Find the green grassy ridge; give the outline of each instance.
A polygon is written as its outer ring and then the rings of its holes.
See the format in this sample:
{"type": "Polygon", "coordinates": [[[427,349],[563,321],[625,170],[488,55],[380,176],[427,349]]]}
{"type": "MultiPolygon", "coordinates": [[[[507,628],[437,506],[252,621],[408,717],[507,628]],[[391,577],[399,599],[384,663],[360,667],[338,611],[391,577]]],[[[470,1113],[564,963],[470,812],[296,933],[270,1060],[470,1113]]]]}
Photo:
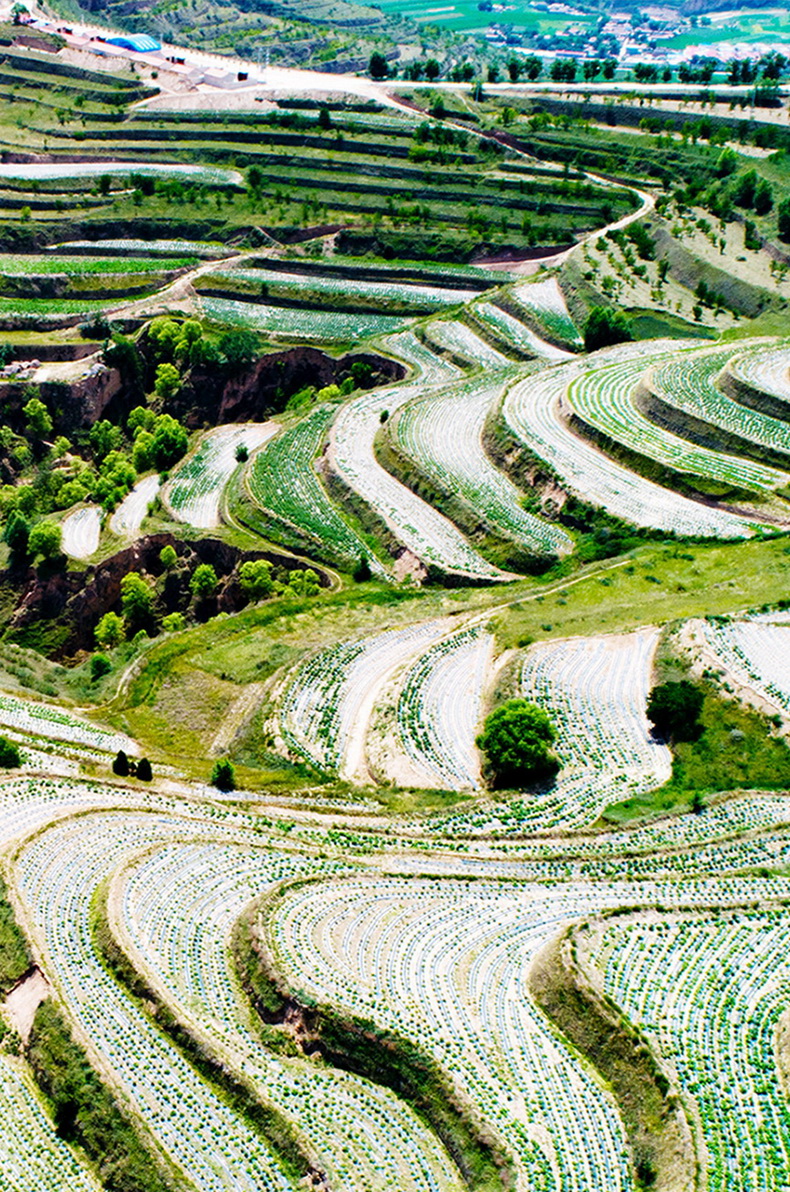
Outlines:
{"type": "Polygon", "coordinates": [[[468,1192],[502,1192],[515,1186],[516,1175],[512,1160],[502,1143],[480,1119],[472,1105],[464,1101],[455,1089],[450,1075],[444,1072],[440,1064],[409,1039],[332,1005],[318,1004],[291,989],[264,944],[259,922],[274,900],[266,898],[257,902],[238,922],[232,941],[234,964],[244,990],[265,1023],[281,1021],[286,1008],[299,1011],[309,1033],[309,1045],[334,1067],[351,1072],[391,1089],[422,1118],[442,1142],[459,1171],[468,1192]]]}
{"type": "Polygon", "coordinates": [[[192,1184],[167,1162],[155,1143],[142,1126],[104,1082],[75,1036],[65,1015],[49,998],[38,1007],[25,1054],[37,1083],[51,1106],[57,1133],[67,1141],[78,1144],[85,1153],[107,1192],[195,1192],[192,1184]]]}
{"type": "Polygon", "coordinates": [[[107,888],[101,886],[94,900],[92,922],[93,942],[105,967],[148,1019],[160,1030],[223,1101],[272,1147],[286,1173],[295,1183],[322,1173],[317,1171],[315,1158],[307,1153],[302,1136],[282,1112],[259,1098],[252,1084],[235,1076],[205,1037],[196,1033],[161,996],[134,966],[112,929],[106,906],[107,888]]]}
{"type": "Polygon", "coordinates": [[[0,875],[0,994],[6,995],[33,965],[33,957],[27,938],[18,923],[8,893],[8,889],[5,879],[0,875]]]}

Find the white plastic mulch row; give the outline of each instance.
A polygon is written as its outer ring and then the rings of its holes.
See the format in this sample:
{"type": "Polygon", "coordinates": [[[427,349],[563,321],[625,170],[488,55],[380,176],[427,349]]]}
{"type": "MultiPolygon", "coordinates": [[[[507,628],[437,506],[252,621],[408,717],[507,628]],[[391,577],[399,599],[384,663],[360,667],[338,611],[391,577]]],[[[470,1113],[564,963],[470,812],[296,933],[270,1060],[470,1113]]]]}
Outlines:
{"type": "Polygon", "coordinates": [[[63,551],[69,556],[80,559],[87,559],[98,550],[103,517],[103,512],[100,506],[86,506],[78,509],[64,518],[61,526],[63,551]]]}
{"type": "Polygon", "coordinates": [[[483,368],[503,369],[513,362],[508,357],[491,346],[467,324],[456,320],[450,321],[434,321],[427,325],[426,333],[431,342],[437,346],[463,358],[473,365],[483,368]]]}
{"type": "Polygon", "coordinates": [[[21,698],[10,694],[0,693],[0,723],[28,734],[95,748],[108,752],[116,752],[120,749],[136,751],[136,744],[125,735],[100,727],[55,705],[21,698]]]}
{"type": "Polygon", "coordinates": [[[707,621],[695,622],[726,674],[732,675],[738,682],[750,688],[767,702],[790,712],[790,626],[761,620],[707,621]]]}
{"type": "Polygon", "coordinates": [[[151,502],[155,499],[160,487],[160,479],[158,474],[153,474],[138,481],[124,499],[115,511],[110,522],[110,528],[113,533],[121,537],[136,537],[139,533],[151,502]]]}
{"type": "Polygon", "coordinates": [[[550,335],[575,347],[583,347],[583,341],[569,313],[564,295],[555,276],[544,280],[521,283],[513,287],[513,294],[518,301],[550,335]]]}
{"type": "MultiPolygon", "coordinates": [[[[458,375],[455,369],[449,374],[438,365],[431,365],[431,372],[419,381],[369,391],[341,407],[332,428],[329,457],[332,465],[343,481],[367,503],[382,518],[396,538],[424,563],[438,566],[442,570],[488,580],[504,580],[505,574],[485,560],[468,542],[455,525],[386,471],[375,458],[374,443],[384,413],[392,414],[409,400],[423,393],[434,378],[458,375]]],[[[389,339],[389,347],[407,360],[417,359],[427,351],[420,345],[422,352],[414,351],[415,337],[409,333],[389,339]]]]}
{"type": "Polygon", "coordinates": [[[284,880],[343,871],[341,864],[268,848],[201,842],[169,844],[133,864],[124,875],[119,909],[129,951],[138,966],[154,972],[183,1016],[195,1022],[231,1057],[236,1071],[243,1070],[267,1100],[291,1118],[310,1141],[332,1186],[358,1192],[397,1188],[407,1192],[456,1192],[460,1182],[436,1137],[405,1103],[386,1087],[330,1067],[276,1057],[261,1047],[239,1010],[239,994],[229,961],[227,941],[235,922],[249,902],[284,880]]]}
{"type": "Polygon", "coordinates": [[[790,970],[786,962],[790,940],[790,919],[786,912],[740,912],[733,915],[707,914],[690,917],[663,917],[663,922],[615,921],[605,937],[606,956],[601,957],[607,992],[650,1037],[662,1057],[671,1064],[683,1092],[693,1099],[705,1144],[702,1161],[705,1183],[710,1192],[752,1191],[775,1192],[786,1188],[790,1140],[790,1117],[778,1070],[775,1040],[778,1024],[790,997],[790,970]]]}
{"type": "Polygon", "coordinates": [[[338,644],[321,651],[299,667],[285,692],[280,713],[280,725],[285,740],[292,749],[322,768],[337,769],[352,775],[359,771],[363,763],[367,727],[377,696],[392,673],[445,634],[448,628],[447,620],[435,620],[402,629],[391,630],[367,639],[338,644]]]}
{"type": "MultiPolygon", "coordinates": [[[[737,380],[741,380],[754,389],[759,390],[782,401],[790,403],[790,348],[786,345],[782,347],[769,348],[745,353],[730,360],[726,370],[737,380]]],[[[788,415],[790,415],[790,405],[788,405],[788,415]]]]}
{"type": "Polygon", "coordinates": [[[482,375],[461,380],[435,394],[422,395],[403,406],[391,420],[389,430],[399,447],[415,461],[419,468],[445,491],[462,497],[492,529],[513,540],[528,551],[539,554],[568,553],[574,545],[564,529],[524,509],[522,492],[491,461],[482,443],[487,418],[494,409],[506,387],[518,373],[513,368],[505,370],[488,370],[482,375]]]}
{"type": "Polygon", "coordinates": [[[478,788],[481,781],[480,758],[474,744],[482,713],[482,699],[493,658],[494,641],[492,635],[482,629],[464,630],[444,639],[428,649],[406,673],[397,703],[397,715],[399,738],[420,778],[420,784],[427,787],[478,788]]]}
{"type": "Polygon", "coordinates": [[[239,464],[235,454],[241,446],[251,453],[276,434],[280,427],[274,421],[260,424],[233,424],[221,426],[209,432],[202,438],[198,447],[176,470],[162,492],[162,497],[175,519],[198,528],[210,529],[219,526],[221,519],[220,509],[222,495],[226,484],[239,464]]]}
{"type": "Polygon", "coordinates": [[[54,1131],[50,1120],[45,1114],[30,1079],[21,1066],[5,1055],[0,1060],[0,1118],[4,1126],[0,1140],[0,1184],[5,1192],[60,1192],[67,1187],[70,1192],[99,1192],[101,1185],[78,1161],[68,1145],[54,1131]]]}
{"type": "Polygon", "coordinates": [[[637,342],[596,353],[582,361],[555,366],[515,384],[506,395],[503,405],[503,417],[515,436],[556,470],[562,482],[580,497],[633,524],[675,532],[682,535],[730,538],[749,537],[754,531],[754,525],[741,516],[696,502],[646,479],[611,459],[591,443],[572,431],[561,415],[561,405],[570,384],[599,362],[603,364],[645,355],[650,349],[637,342]]]}

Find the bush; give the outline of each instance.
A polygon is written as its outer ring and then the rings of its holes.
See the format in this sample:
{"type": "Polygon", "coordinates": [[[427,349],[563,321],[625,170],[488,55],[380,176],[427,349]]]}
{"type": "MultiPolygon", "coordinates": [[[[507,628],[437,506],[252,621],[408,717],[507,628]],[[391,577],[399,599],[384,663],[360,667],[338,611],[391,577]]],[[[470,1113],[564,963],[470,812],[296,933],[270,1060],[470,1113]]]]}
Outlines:
{"type": "Polygon", "coordinates": [[[668,739],[678,741],[690,741],[697,738],[699,731],[699,718],[703,707],[704,697],[703,691],[687,680],[681,680],[676,682],[669,682],[655,686],[650,693],[647,706],[647,715],[657,732],[668,739]]]}
{"type": "Polygon", "coordinates": [[[152,780],[152,771],[150,763],[146,757],[141,757],[137,763],[136,770],[136,776],[139,780],[149,782],[152,780]]]}
{"type": "Polygon", "coordinates": [[[585,351],[591,351],[617,343],[631,341],[633,337],[627,321],[623,313],[612,308],[596,306],[592,308],[585,324],[584,333],[585,351]]]}
{"type": "Polygon", "coordinates": [[[218,759],[214,764],[211,776],[211,784],[221,791],[229,792],[234,790],[236,785],[235,780],[235,770],[233,765],[228,759],[218,759]]]}
{"type": "Polygon", "coordinates": [[[163,617],[161,624],[163,631],[167,633],[177,632],[185,628],[186,624],[186,620],[183,614],[179,612],[174,612],[163,617]]]}
{"type": "Polygon", "coordinates": [[[96,681],[111,671],[112,667],[111,661],[105,654],[97,653],[92,656],[90,664],[90,671],[92,680],[96,681]]]}
{"type": "Polygon", "coordinates": [[[0,735],[0,767],[5,768],[18,768],[22,763],[22,755],[17,745],[6,737],[0,735]]]}
{"type": "Polygon", "coordinates": [[[486,718],[483,730],[476,740],[485,758],[485,769],[492,786],[513,788],[524,786],[555,773],[559,764],[551,749],[556,736],[555,731],[545,711],[524,699],[519,698],[506,701],[486,718]]]}

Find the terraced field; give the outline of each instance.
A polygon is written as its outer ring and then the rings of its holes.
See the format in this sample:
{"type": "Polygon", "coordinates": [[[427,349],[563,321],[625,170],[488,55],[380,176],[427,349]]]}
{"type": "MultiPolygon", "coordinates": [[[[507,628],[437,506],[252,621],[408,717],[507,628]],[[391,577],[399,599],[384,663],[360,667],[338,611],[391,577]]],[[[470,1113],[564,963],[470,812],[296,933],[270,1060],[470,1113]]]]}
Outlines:
{"type": "MultiPolygon", "coordinates": [[[[790,1187],[790,980],[786,958],[790,933],[790,614],[785,609],[790,502],[790,350],[780,337],[639,340],[583,355],[583,318],[599,279],[564,266],[567,245],[625,219],[650,197],[515,148],[522,137],[562,146],[565,129],[453,90],[447,120],[413,109],[279,95],[257,106],[243,87],[214,110],[146,105],[150,70],[89,70],[44,50],[0,46],[0,310],[3,407],[0,564],[0,1190],[23,1192],[573,1192],[778,1192],[790,1187]],[[509,757],[488,755],[489,714],[511,698],[537,704],[553,725],[556,774],[499,790],[509,757]],[[688,678],[703,694],[695,731],[659,733],[650,692],[666,679],[688,678]],[[216,565],[219,614],[195,606],[197,560],[216,565]],[[245,559],[271,565],[271,592],[249,601],[245,559]],[[172,464],[167,432],[190,433],[190,451],[172,464]],[[61,526],[63,556],[40,525],[61,526]]],[[[760,158],[779,204],[779,158],[760,158]]],[[[683,315],[661,313],[668,336],[683,315]]]]}
{"type": "Polygon", "coordinates": [[[248,453],[254,451],[277,433],[278,426],[271,422],[263,424],[231,425],[217,428],[202,439],[196,451],[178,468],[163,492],[163,500],[177,520],[199,528],[214,528],[220,524],[222,495],[228,481],[240,463],[236,453],[243,447],[248,453]]]}
{"type": "MultiPolygon", "coordinates": [[[[503,420],[514,435],[549,464],[573,492],[603,507],[616,516],[637,525],[654,527],[684,535],[730,538],[749,536],[755,525],[742,515],[691,500],[634,472],[573,431],[563,416],[563,404],[573,383],[590,372],[591,364],[574,362],[544,371],[510,387],[503,404],[503,420]]],[[[612,364],[625,364],[644,355],[642,344],[634,344],[605,350],[595,355],[596,367],[612,364]]],[[[586,388],[594,384],[594,372],[586,388]]]]}
{"type": "Polygon", "coordinates": [[[331,406],[319,406],[293,427],[283,431],[254,455],[247,477],[247,488],[253,500],[267,518],[273,518],[278,537],[297,546],[301,546],[345,567],[353,566],[361,558],[369,559],[372,567],[381,569],[369,547],[350,527],[319,481],[314,465],[335,412],[331,406]]]}
{"type": "Polygon", "coordinates": [[[422,396],[401,407],[387,422],[387,435],[391,442],[445,493],[459,497],[473,510],[474,515],[496,532],[512,539],[525,549],[537,554],[566,553],[572,549],[572,541],[564,531],[524,510],[520,490],[490,462],[483,445],[483,434],[486,421],[508,387],[519,374],[516,370],[488,368],[483,376],[454,384],[433,395],[422,396]]]}

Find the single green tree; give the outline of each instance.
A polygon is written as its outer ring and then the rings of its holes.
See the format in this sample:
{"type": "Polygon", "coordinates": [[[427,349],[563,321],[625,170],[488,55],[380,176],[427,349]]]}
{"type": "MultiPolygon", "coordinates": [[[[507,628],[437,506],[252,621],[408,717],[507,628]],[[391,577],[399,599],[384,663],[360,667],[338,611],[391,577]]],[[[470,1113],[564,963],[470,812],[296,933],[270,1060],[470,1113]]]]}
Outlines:
{"type": "Polygon", "coordinates": [[[177,632],[185,628],[186,624],[186,620],[183,614],[177,611],[167,615],[163,618],[161,623],[163,631],[167,633],[177,632]]]}
{"type": "Polygon", "coordinates": [[[175,419],[171,415],[163,414],[157,418],[154,429],[150,452],[152,464],[161,472],[170,469],[185,453],[188,446],[188,435],[186,429],[175,419]]]}
{"type": "Polygon", "coordinates": [[[5,768],[18,768],[22,763],[22,756],[18,747],[15,743],[4,736],[0,736],[0,767],[5,768]]]}
{"type": "Polygon", "coordinates": [[[152,779],[152,770],[150,762],[146,757],[143,757],[138,760],[136,767],[136,776],[140,781],[150,782],[152,779]]]}
{"type": "Polygon", "coordinates": [[[169,544],[162,548],[159,554],[159,559],[162,566],[167,570],[169,570],[176,565],[178,558],[177,554],[173,546],[169,544]]]}
{"type": "Polygon", "coordinates": [[[50,436],[53,428],[53,422],[50,414],[45,404],[38,397],[31,397],[23,407],[23,411],[25,418],[25,425],[28,436],[33,439],[44,440],[50,436]]]}
{"type": "Polygon", "coordinates": [[[507,701],[490,713],[476,742],[484,756],[486,774],[491,784],[496,787],[519,788],[551,775],[558,769],[558,761],[551,748],[556,736],[555,731],[546,712],[523,698],[515,698],[507,701]]]}
{"type": "Polygon", "coordinates": [[[584,328],[585,350],[592,351],[617,343],[631,341],[633,337],[625,315],[621,311],[608,307],[595,306],[591,309],[584,328]]]}
{"type": "Polygon", "coordinates": [[[377,80],[382,80],[387,78],[389,74],[389,67],[385,55],[379,52],[375,52],[370,56],[369,67],[369,72],[372,79],[377,80]]]}
{"type": "Polygon", "coordinates": [[[164,362],[157,365],[154,385],[155,391],[158,396],[166,400],[173,396],[181,386],[181,377],[177,368],[172,364],[164,362]]]}
{"type": "Polygon", "coordinates": [[[152,622],[154,613],[154,591],[152,585],[139,572],[133,571],[124,576],[120,583],[121,593],[121,602],[123,615],[128,627],[133,630],[144,628],[152,622]]]}
{"type": "Polygon", "coordinates": [[[13,509],[8,516],[3,536],[12,554],[20,559],[27,555],[30,532],[30,526],[25,516],[17,509],[13,509]]]}
{"type": "Polygon", "coordinates": [[[61,553],[62,534],[60,525],[53,521],[42,521],[33,527],[30,532],[28,544],[28,551],[32,557],[40,556],[47,560],[57,558],[61,553]]]}
{"type": "Polygon", "coordinates": [[[259,338],[254,331],[244,328],[238,328],[220,335],[217,346],[228,367],[235,371],[245,368],[254,362],[260,354],[259,338]]]}
{"type": "Polygon", "coordinates": [[[429,58],[425,65],[425,73],[427,81],[435,81],[439,76],[441,69],[439,62],[434,58],[429,58]]]}
{"type": "Polygon", "coordinates": [[[216,594],[219,581],[214,567],[210,564],[199,564],[195,570],[190,580],[190,589],[194,597],[199,601],[206,601],[212,599],[216,594]]]}
{"type": "Polygon", "coordinates": [[[125,622],[116,612],[110,611],[102,616],[93,632],[97,645],[104,649],[111,649],[120,644],[125,635],[125,622]]]}
{"type": "Polygon", "coordinates": [[[699,719],[704,703],[704,692],[687,679],[660,684],[652,688],[647,702],[647,715],[657,733],[672,741],[694,741],[699,734],[699,719]]]}
{"type": "Polygon", "coordinates": [[[129,775],[130,770],[128,757],[124,750],[120,749],[117,753],[112,765],[113,773],[118,776],[125,777],[129,775]]]}
{"type": "Polygon", "coordinates": [[[112,668],[112,664],[109,658],[105,654],[97,653],[91,657],[90,666],[91,677],[94,682],[110,672],[112,668]]]}
{"type": "Polygon", "coordinates": [[[233,764],[227,759],[218,759],[214,764],[211,776],[211,784],[218,789],[222,791],[227,792],[234,790],[236,785],[235,778],[235,770],[233,764]]]}
{"type": "Polygon", "coordinates": [[[786,241],[790,240],[790,198],[786,198],[781,201],[777,207],[778,227],[778,233],[780,238],[786,241]]]}

